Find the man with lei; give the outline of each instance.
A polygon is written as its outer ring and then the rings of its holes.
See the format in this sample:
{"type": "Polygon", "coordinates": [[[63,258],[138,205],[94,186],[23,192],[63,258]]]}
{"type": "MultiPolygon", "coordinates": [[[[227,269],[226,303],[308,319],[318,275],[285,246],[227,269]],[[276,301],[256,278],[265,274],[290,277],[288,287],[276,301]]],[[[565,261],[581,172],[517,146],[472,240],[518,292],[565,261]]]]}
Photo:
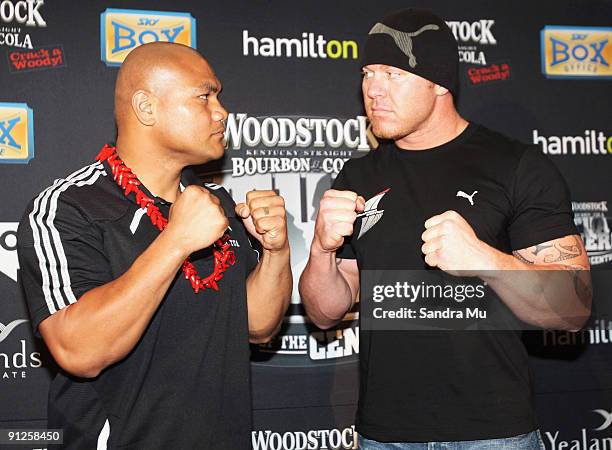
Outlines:
{"type": "Polygon", "coordinates": [[[154,43],[138,47],[129,54],[119,72],[115,88],[116,145],[105,145],[93,163],[52,184],[30,202],[18,229],[19,283],[28,306],[35,332],[41,335],[60,369],[49,392],[48,427],[63,429],[63,448],[182,449],[192,448],[229,449],[250,449],[251,413],[249,367],[249,342],[259,343],[269,340],[278,330],[289,301],[292,285],[284,202],[274,191],[252,191],[238,206],[221,186],[201,183],[190,167],[223,157],[224,121],[228,115],[219,100],[221,85],[207,61],[195,50],[178,44],[154,43]]]}

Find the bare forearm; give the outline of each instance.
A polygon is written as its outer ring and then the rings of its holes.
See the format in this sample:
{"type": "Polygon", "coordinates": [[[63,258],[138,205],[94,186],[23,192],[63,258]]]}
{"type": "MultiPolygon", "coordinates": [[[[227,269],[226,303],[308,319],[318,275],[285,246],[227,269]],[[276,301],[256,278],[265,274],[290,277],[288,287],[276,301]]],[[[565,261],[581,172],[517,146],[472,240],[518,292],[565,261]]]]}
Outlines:
{"type": "Polygon", "coordinates": [[[260,343],[268,341],[278,330],[290,301],[293,283],[289,255],[289,247],[277,252],[263,251],[260,261],[247,279],[247,292],[249,332],[251,342],[260,343]]]}
{"type": "Polygon", "coordinates": [[[82,296],[78,302],[59,312],[54,330],[62,330],[53,334],[56,344],[54,357],[61,361],[65,361],[69,364],[76,363],[89,376],[94,376],[106,367],[124,358],[135,346],[141,337],[180,267],[186,255],[177,248],[168,234],[161,233],[159,237],[136,259],[128,271],[113,281],[89,291],[82,296]]]}
{"type": "Polygon", "coordinates": [[[592,295],[590,273],[587,267],[575,267],[558,264],[550,264],[540,265],[530,263],[517,257],[500,253],[498,257],[498,270],[487,272],[481,277],[490,285],[515,315],[525,322],[544,328],[553,329],[578,330],[583,326],[590,314],[592,295]]]}
{"type": "Polygon", "coordinates": [[[351,307],[357,293],[352,292],[348,283],[339,270],[335,252],[322,252],[312,249],[308,262],[300,278],[299,288],[302,301],[311,320],[319,327],[324,329],[332,327],[341,320],[351,307]]]}

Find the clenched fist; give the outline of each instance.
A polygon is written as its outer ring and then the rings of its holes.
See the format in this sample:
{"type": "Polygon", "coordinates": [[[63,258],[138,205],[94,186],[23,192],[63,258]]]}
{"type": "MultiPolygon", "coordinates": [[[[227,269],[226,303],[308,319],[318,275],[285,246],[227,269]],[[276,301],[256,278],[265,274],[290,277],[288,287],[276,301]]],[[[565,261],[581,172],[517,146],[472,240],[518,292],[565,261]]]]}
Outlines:
{"type": "Polygon", "coordinates": [[[450,210],[430,218],[424,224],[426,229],[422,236],[423,242],[422,251],[425,256],[425,262],[432,267],[438,267],[451,275],[472,276],[477,276],[479,271],[494,269],[495,250],[485,243],[478,239],[470,224],[457,212],[450,210]]]}
{"type": "Polygon", "coordinates": [[[188,254],[210,246],[223,235],[229,224],[218,198],[203,187],[195,185],[190,185],[185,188],[171,208],[168,224],[164,232],[173,235],[178,247],[182,249],[188,254]]]}
{"type": "Polygon", "coordinates": [[[342,245],[346,236],[352,235],[354,223],[357,217],[357,213],[363,211],[365,207],[365,199],[354,192],[350,191],[342,191],[330,189],[326,191],[321,199],[318,215],[316,220],[313,246],[317,246],[318,249],[325,252],[334,252],[342,245]]]}
{"type": "Polygon", "coordinates": [[[246,198],[246,202],[237,204],[235,210],[236,214],[242,218],[245,225],[250,234],[260,241],[264,249],[271,251],[277,251],[287,249],[288,245],[287,229],[284,199],[275,192],[271,190],[259,191],[254,190],[247,193],[246,198]]]}

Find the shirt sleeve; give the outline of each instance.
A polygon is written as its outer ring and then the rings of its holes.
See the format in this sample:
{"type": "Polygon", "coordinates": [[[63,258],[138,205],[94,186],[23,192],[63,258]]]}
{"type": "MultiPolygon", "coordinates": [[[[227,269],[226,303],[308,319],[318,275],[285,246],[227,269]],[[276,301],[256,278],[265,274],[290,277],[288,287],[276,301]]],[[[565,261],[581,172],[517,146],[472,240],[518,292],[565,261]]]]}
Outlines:
{"type": "Polygon", "coordinates": [[[552,161],[537,148],[529,147],[524,152],[516,171],[512,195],[513,214],[509,222],[509,235],[512,249],[517,250],[525,248],[568,235],[579,234],[574,222],[569,189],[564,179],[552,161]]]}
{"type": "MultiPolygon", "coordinates": [[[[353,235],[345,237],[343,244],[336,252],[336,257],[343,259],[356,259],[356,255],[354,250],[352,246],[352,241],[353,235]]],[[[342,169],[339,173],[334,182],[331,188],[335,190],[354,190],[350,185],[347,179],[347,167],[351,161],[347,161],[342,169]]]]}
{"type": "Polygon", "coordinates": [[[45,190],[30,205],[23,217],[18,228],[17,247],[19,263],[18,281],[19,287],[29,310],[35,335],[39,335],[38,328],[41,322],[51,315],[76,302],[85,292],[113,280],[112,272],[104,251],[102,235],[98,228],[87,220],[79,209],[45,190]]]}

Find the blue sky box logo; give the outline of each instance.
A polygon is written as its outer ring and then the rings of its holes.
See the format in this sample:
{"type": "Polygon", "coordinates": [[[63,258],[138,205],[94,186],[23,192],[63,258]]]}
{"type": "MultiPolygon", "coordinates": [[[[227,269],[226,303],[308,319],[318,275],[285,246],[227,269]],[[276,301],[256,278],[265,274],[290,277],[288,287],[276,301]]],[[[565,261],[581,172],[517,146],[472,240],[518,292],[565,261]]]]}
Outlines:
{"type": "Polygon", "coordinates": [[[18,163],[27,164],[34,156],[33,111],[24,103],[0,103],[0,163],[18,163]]]}
{"type": "Polygon", "coordinates": [[[542,73],[549,78],[612,78],[612,28],[594,27],[581,27],[547,26],[541,30],[541,47],[542,73]]]}
{"type": "Polygon", "coordinates": [[[101,33],[101,59],[107,66],[120,66],[129,53],[135,48],[146,43],[163,41],[164,42],[180,43],[196,49],[196,29],[195,20],[189,13],[112,9],[108,8],[100,17],[101,33]]]}

